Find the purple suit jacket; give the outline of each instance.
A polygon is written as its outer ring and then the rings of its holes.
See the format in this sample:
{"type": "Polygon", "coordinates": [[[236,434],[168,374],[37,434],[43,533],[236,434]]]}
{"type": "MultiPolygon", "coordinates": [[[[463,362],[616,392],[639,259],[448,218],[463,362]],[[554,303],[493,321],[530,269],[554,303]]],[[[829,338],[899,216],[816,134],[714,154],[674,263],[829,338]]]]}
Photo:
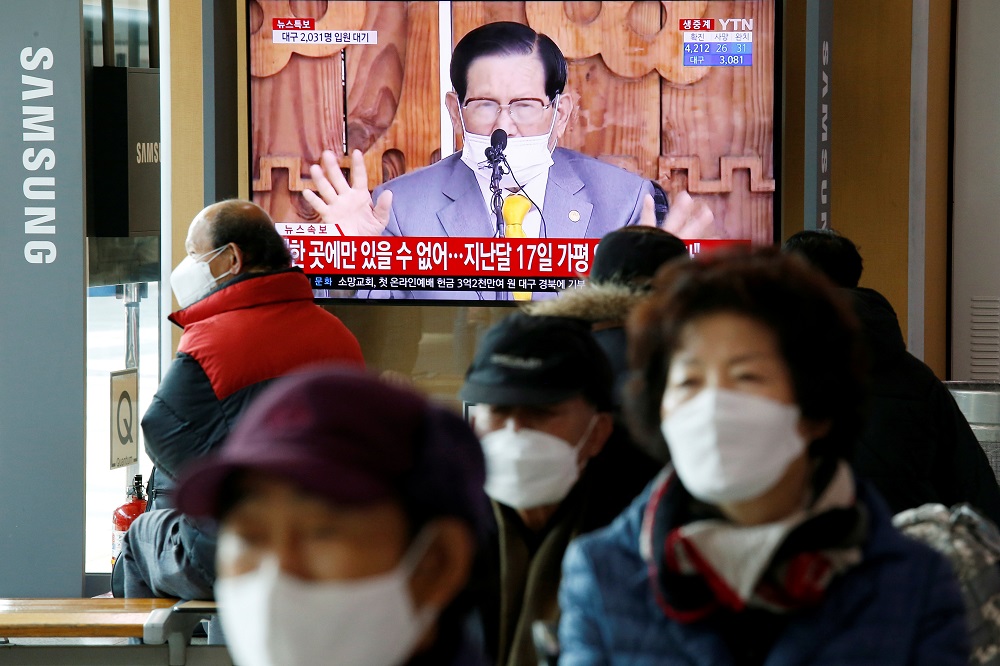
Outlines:
{"type": "MultiPolygon", "coordinates": [[[[553,163],[549,171],[543,210],[543,234],[550,238],[598,238],[615,229],[638,223],[645,194],[653,192],[649,181],[620,168],[568,149],[558,148],[553,151],[553,163]]],[[[493,237],[496,223],[488,211],[475,175],[461,160],[461,153],[456,153],[432,165],[393,179],[375,189],[374,200],[386,189],[393,191],[393,205],[384,235],[405,236],[493,237]]],[[[404,298],[442,300],[510,300],[509,292],[370,291],[357,294],[363,298],[404,298]]]]}

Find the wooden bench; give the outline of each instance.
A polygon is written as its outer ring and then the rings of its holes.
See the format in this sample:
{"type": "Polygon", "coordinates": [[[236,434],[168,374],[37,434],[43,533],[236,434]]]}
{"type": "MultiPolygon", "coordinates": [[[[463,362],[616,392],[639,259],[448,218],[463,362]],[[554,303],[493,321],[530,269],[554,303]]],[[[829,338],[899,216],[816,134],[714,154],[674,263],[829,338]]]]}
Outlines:
{"type": "Polygon", "coordinates": [[[133,599],[93,598],[89,599],[0,599],[0,639],[59,639],[63,640],[32,640],[25,643],[10,642],[0,645],[0,663],[30,666],[82,665],[105,666],[127,665],[132,666],[160,665],[179,666],[232,666],[225,646],[190,645],[191,633],[201,620],[211,618],[217,610],[214,602],[191,601],[181,602],[175,599],[133,599]],[[132,638],[129,644],[108,645],[72,640],[72,639],[132,638]]]}

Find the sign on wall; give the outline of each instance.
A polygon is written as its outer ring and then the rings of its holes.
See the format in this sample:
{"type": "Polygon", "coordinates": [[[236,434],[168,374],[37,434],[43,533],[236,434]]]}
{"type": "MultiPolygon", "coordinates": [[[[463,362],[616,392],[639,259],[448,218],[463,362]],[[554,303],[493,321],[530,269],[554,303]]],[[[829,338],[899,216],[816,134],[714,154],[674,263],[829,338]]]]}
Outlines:
{"type": "Polygon", "coordinates": [[[833,20],[833,0],[808,0],[806,22],[806,68],[805,97],[804,228],[808,230],[827,229],[831,227],[830,129],[833,20]]]}
{"type": "Polygon", "coordinates": [[[111,425],[110,438],[110,468],[114,469],[127,466],[138,462],[138,370],[134,368],[112,372],[110,376],[111,395],[110,410],[111,425]]]}

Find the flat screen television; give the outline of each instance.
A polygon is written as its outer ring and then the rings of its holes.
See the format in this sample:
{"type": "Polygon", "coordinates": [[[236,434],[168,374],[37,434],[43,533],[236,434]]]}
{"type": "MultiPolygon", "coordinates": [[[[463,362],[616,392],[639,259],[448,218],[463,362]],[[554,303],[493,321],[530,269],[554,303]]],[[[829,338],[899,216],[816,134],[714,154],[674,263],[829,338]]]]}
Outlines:
{"type": "MultiPolygon", "coordinates": [[[[478,194],[484,205],[471,216],[484,232],[455,232],[470,226],[443,224],[416,234],[389,228],[379,236],[351,233],[320,218],[301,193],[315,188],[309,172],[324,150],[333,151],[350,180],[352,150],[362,151],[368,189],[435,164],[462,150],[462,132],[454,129],[443,99],[452,88],[448,70],[454,45],[473,28],[494,21],[517,21],[551,37],[568,61],[567,95],[573,110],[558,144],[659,183],[672,199],[685,191],[713,213],[712,223],[686,242],[693,253],[724,243],[772,244],[776,240],[781,0],[674,2],[357,2],[247,0],[252,199],[269,212],[320,299],[337,302],[407,298],[420,302],[498,304],[525,298],[548,298],[583,281],[600,238],[586,200],[601,196],[602,182],[580,183],[583,198],[560,209],[541,204],[542,226],[522,239],[504,233],[501,219],[493,224],[486,191],[478,194]]],[[[416,204],[428,215],[443,218],[437,191],[419,192],[416,204]]]]}

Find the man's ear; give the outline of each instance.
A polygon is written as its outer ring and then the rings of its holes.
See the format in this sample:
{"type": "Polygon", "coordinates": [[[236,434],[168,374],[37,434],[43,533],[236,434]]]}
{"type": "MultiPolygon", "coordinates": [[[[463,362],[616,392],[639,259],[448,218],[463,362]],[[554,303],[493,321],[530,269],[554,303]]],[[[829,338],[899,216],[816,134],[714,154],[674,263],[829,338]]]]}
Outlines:
{"type": "Polygon", "coordinates": [[[578,461],[581,467],[588,461],[600,453],[613,432],[614,426],[614,418],[610,412],[597,412],[594,426],[589,437],[581,446],[578,461]]]}
{"type": "Polygon", "coordinates": [[[439,609],[445,608],[465,587],[469,579],[476,548],[473,532],[464,521],[453,517],[445,517],[435,520],[430,528],[434,530],[434,537],[426,552],[417,564],[410,579],[410,588],[414,604],[418,608],[428,606],[439,609]]]}
{"type": "Polygon", "coordinates": [[[827,435],[830,431],[832,427],[832,422],[830,419],[818,420],[801,418],[798,425],[799,431],[808,444],[827,435]]]}
{"type": "Polygon", "coordinates": [[[460,104],[457,93],[453,91],[450,91],[445,94],[445,104],[452,123],[454,132],[459,135],[463,134],[462,122],[460,114],[460,104]]]}
{"type": "Polygon", "coordinates": [[[490,418],[489,409],[487,405],[481,403],[477,403],[470,408],[468,421],[470,428],[472,428],[477,437],[481,439],[485,435],[490,423],[490,418]],[[481,426],[482,430],[477,428],[477,424],[481,426]]]}
{"type": "Polygon", "coordinates": [[[231,255],[232,257],[226,267],[232,277],[240,274],[245,271],[244,259],[244,255],[240,247],[234,243],[230,243],[230,247],[232,251],[231,255]]]}
{"type": "Polygon", "coordinates": [[[557,114],[553,133],[557,139],[561,139],[567,127],[573,111],[574,105],[572,94],[568,89],[559,96],[559,102],[556,110],[557,114]]]}

